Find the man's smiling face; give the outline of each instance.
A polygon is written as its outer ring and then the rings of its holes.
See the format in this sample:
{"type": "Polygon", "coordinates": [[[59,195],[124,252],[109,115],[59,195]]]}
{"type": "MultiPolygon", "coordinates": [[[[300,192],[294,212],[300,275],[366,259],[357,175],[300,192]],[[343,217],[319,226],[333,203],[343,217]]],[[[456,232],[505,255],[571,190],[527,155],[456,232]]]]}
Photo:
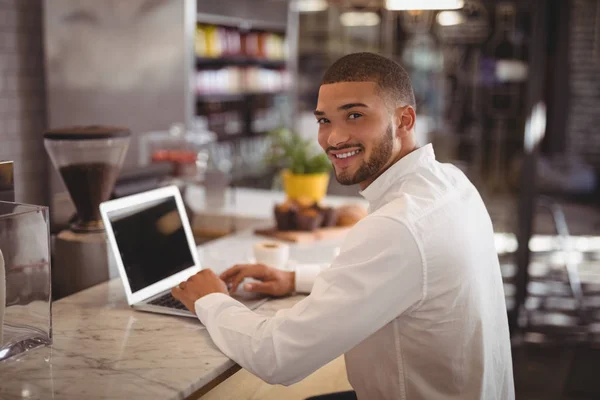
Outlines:
{"type": "Polygon", "coordinates": [[[318,102],[315,115],[319,124],[319,143],[332,161],[338,182],[345,185],[360,184],[363,189],[367,186],[389,166],[400,149],[400,142],[396,140],[393,114],[387,106],[376,83],[372,82],[339,82],[320,86],[318,102]]]}

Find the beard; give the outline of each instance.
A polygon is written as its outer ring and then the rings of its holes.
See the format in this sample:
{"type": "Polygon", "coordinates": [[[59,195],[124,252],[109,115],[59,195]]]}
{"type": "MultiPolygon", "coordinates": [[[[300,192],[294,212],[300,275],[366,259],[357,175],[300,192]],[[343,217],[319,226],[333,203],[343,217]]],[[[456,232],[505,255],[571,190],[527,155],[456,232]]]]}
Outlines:
{"type": "Polygon", "coordinates": [[[343,171],[335,171],[337,181],[343,185],[355,185],[374,177],[378,176],[383,168],[391,158],[393,150],[393,126],[390,124],[382,138],[374,145],[369,159],[362,162],[357,171],[353,174],[343,171]]]}

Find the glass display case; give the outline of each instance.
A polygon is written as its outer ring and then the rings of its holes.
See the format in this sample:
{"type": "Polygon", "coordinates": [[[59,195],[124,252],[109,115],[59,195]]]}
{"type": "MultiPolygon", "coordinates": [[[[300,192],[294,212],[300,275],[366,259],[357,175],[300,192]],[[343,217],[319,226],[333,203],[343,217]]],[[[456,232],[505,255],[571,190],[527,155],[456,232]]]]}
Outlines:
{"type": "Polygon", "coordinates": [[[198,172],[198,162],[205,158],[206,148],[207,144],[216,140],[216,135],[206,129],[206,121],[196,117],[194,131],[186,131],[184,126],[180,124],[173,124],[168,131],[161,131],[149,132],[141,135],[140,142],[140,165],[145,165],[153,163],[171,163],[173,166],[173,175],[179,177],[195,177],[198,172]]]}
{"type": "Polygon", "coordinates": [[[52,343],[51,284],[48,207],[44,207],[0,201],[0,362],[17,357],[22,353],[52,343]]]}

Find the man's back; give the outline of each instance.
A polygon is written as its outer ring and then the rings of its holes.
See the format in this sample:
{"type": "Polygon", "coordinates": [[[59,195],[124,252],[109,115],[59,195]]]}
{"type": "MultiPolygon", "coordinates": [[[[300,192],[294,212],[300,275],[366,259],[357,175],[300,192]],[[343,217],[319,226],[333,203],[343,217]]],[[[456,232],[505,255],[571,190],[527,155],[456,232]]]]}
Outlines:
{"type": "MultiPolygon", "coordinates": [[[[514,398],[514,389],[508,327],[501,275],[494,245],[492,223],[478,192],[463,174],[453,166],[438,163],[432,158],[422,162],[410,173],[389,181],[390,185],[372,205],[372,214],[368,217],[385,217],[393,220],[410,232],[420,252],[420,259],[414,266],[422,271],[422,297],[420,301],[346,354],[349,381],[357,391],[359,399],[380,398],[385,399],[476,399],[489,400],[514,398]]],[[[391,238],[391,246],[402,246],[391,238]]]]}

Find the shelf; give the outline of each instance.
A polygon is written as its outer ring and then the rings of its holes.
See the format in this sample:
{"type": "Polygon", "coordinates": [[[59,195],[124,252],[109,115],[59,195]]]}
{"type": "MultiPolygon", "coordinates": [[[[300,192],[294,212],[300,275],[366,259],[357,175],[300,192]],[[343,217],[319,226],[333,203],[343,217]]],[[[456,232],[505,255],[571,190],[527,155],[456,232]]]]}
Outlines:
{"type": "Polygon", "coordinates": [[[287,91],[277,91],[275,92],[258,92],[236,93],[232,94],[226,93],[202,94],[196,94],[196,102],[224,102],[245,101],[248,97],[257,96],[270,96],[285,95],[290,93],[287,91]]]}
{"type": "Polygon", "coordinates": [[[286,60],[273,60],[259,59],[237,56],[235,57],[210,58],[208,57],[196,57],[196,67],[200,67],[215,68],[227,66],[258,66],[266,68],[278,69],[286,67],[286,60]]]}
{"type": "Polygon", "coordinates": [[[271,31],[279,33],[285,33],[287,26],[286,22],[279,22],[256,20],[212,14],[204,13],[197,13],[197,22],[204,24],[210,24],[227,26],[244,30],[260,30],[271,31]]]}
{"type": "Polygon", "coordinates": [[[211,94],[196,94],[196,102],[230,102],[241,101],[245,100],[245,94],[241,94],[235,93],[232,94],[228,93],[215,93],[211,94]]]}

